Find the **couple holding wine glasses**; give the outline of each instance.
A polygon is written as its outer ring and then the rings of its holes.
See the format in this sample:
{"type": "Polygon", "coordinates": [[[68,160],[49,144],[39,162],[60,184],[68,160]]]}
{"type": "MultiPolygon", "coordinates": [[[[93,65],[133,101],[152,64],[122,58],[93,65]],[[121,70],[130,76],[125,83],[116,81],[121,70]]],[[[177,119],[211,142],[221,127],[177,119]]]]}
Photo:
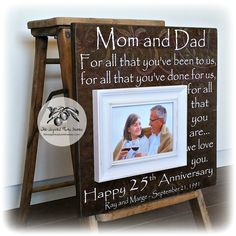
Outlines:
{"type": "Polygon", "coordinates": [[[125,123],[123,134],[123,138],[117,145],[113,153],[113,160],[116,161],[155,155],[159,153],[169,152],[173,150],[173,141],[172,136],[168,129],[165,125],[167,117],[167,112],[165,107],[161,105],[157,105],[151,108],[150,113],[149,128],[143,129],[141,125],[141,120],[138,115],[133,113],[129,115],[125,123]]]}

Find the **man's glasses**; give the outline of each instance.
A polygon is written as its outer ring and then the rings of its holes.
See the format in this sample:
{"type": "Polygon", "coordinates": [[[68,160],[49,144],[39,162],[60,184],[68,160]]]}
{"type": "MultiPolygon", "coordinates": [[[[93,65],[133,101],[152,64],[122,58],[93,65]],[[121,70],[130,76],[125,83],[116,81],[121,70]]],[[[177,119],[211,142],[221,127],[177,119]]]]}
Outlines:
{"type": "Polygon", "coordinates": [[[161,120],[161,118],[157,118],[155,119],[150,119],[150,122],[153,122],[157,120],[161,120]]]}

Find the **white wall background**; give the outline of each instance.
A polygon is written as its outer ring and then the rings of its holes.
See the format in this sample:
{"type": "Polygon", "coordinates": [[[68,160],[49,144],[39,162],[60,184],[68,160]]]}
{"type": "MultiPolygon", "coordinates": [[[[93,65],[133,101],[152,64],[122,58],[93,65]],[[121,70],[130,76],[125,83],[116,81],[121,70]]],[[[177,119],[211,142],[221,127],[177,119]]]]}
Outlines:
{"type": "MultiPolygon", "coordinates": [[[[233,52],[235,48],[235,20],[232,2],[227,0],[210,1],[200,0],[194,2],[181,0],[177,1],[168,0],[156,1],[147,0],[143,1],[126,1],[120,0],[115,3],[111,1],[96,0],[76,1],[48,1],[42,0],[35,4],[23,0],[19,4],[16,0],[5,4],[1,10],[1,73],[1,81],[3,85],[1,89],[2,103],[1,120],[2,129],[1,133],[4,152],[2,158],[6,162],[2,163],[4,175],[2,176],[8,201],[4,202],[4,209],[18,207],[23,173],[27,138],[31,92],[34,55],[34,39],[27,28],[27,21],[62,16],[79,17],[145,19],[165,20],[167,25],[171,26],[202,27],[213,27],[218,29],[218,112],[217,131],[218,135],[217,146],[222,164],[227,163],[227,155],[220,154],[231,149],[230,137],[232,132],[231,114],[234,86],[234,57],[233,52]]],[[[72,168],[68,148],[53,147],[40,139],[35,181],[62,178],[72,175],[72,168]]],[[[45,86],[45,99],[52,90],[61,89],[59,65],[47,65],[47,80],[45,86]]],[[[33,203],[65,196],[58,194],[48,198],[45,197],[47,192],[33,196],[33,203]]],[[[56,46],[54,42],[50,42],[49,47],[54,47],[49,52],[49,56],[53,57],[57,56],[56,46]]],[[[74,194],[74,189],[67,190],[67,195],[74,194]]]]}

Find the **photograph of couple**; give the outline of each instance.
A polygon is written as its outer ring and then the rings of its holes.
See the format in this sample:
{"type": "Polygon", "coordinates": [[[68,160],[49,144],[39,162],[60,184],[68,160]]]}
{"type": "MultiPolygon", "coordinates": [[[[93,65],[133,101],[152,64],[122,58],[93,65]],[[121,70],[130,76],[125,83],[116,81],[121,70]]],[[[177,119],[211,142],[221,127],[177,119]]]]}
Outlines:
{"type": "Polygon", "coordinates": [[[113,161],[117,161],[138,158],[148,156],[155,156],[159,154],[173,151],[172,123],[172,103],[165,103],[167,104],[147,105],[137,106],[135,110],[134,107],[123,108],[123,112],[118,110],[122,108],[117,108],[113,115],[116,117],[120,117],[122,113],[123,115],[123,130],[121,126],[117,125],[119,122],[113,125],[113,133],[119,133],[123,132],[122,136],[115,135],[116,138],[113,139],[113,143],[115,142],[113,150],[113,161]],[[126,120],[124,120],[124,116],[126,116],[126,120]],[[120,140],[118,140],[119,136],[120,140]]]}

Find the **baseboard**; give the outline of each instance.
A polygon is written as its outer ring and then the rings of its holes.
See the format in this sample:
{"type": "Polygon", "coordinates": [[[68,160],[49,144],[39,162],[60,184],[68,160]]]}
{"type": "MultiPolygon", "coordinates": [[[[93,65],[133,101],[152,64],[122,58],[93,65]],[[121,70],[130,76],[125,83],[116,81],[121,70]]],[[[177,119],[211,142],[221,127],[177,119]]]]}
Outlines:
{"type": "Polygon", "coordinates": [[[227,166],[233,165],[233,161],[232,152],[234,152],[230,149],[225,149],[227,150],[223,150],[217,151],[217,168],[227,166]]]}
{"type": "MultiPolygon", "coordinates": [[[[66,198],[70,197],[75,196],[75,186],[67,186],[69,187],[65,187],[46,191],[34,193],[32,195],[31,203],[32,205],[45,202],[66,198]]],[[[8,210],[16,208],[18,208],[20,204],[20,200],[21,192],[22,185],[15,185],[13,186],[9,186],[5,187],[4,195],[4,199],[3,210],[8,210]]],[[[52,184],[65,182],[68,181],[73,180],[73,176],[64,176],[66,177],[62,177],[48,180],[39,181],[33,184],[37,185],[48,185],[52,184]]]]}

